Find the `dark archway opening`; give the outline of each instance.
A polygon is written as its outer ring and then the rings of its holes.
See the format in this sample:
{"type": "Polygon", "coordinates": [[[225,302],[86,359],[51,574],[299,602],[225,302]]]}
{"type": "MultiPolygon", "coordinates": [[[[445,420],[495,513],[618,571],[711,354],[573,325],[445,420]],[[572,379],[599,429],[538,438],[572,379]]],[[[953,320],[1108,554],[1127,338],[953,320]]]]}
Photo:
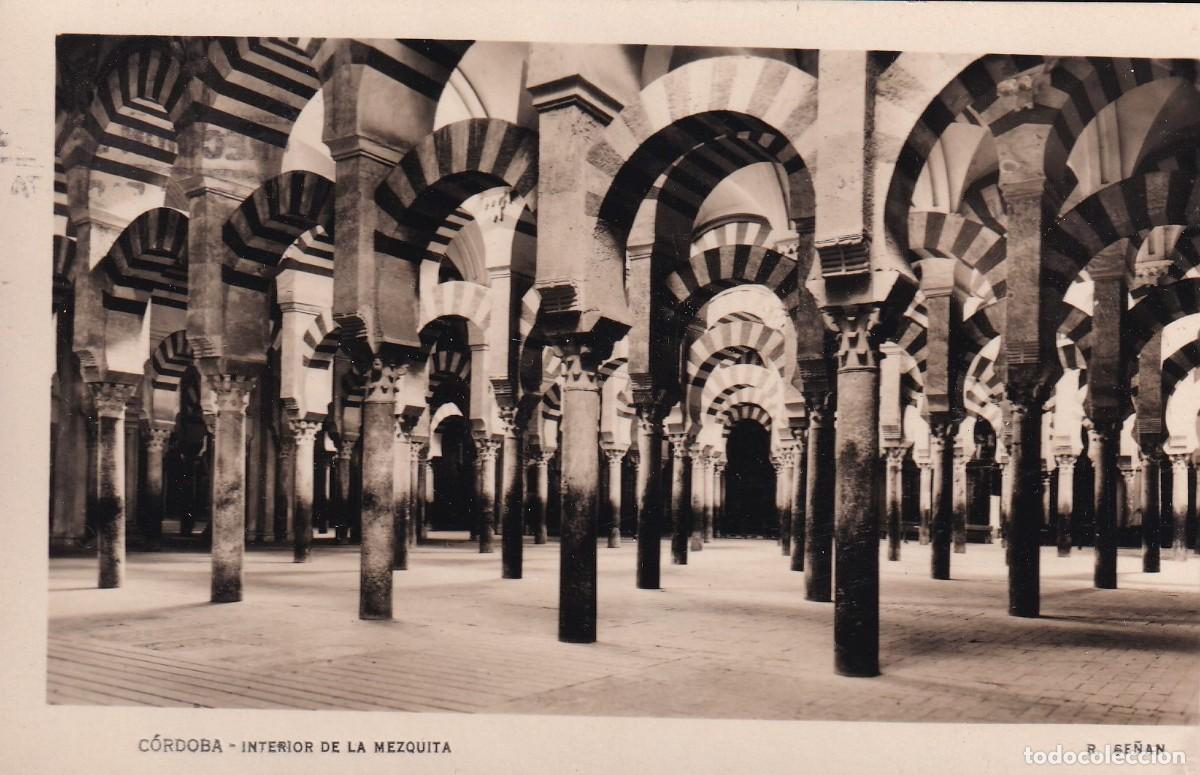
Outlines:
{"type": "Polygon", "coordinates": [[[778,520],[775,508],[776,477],[770,461],[770,435],[760,424],[746,419],[734,424],[727,439],[726,496],[723,523],[719,527],[720,535],[729,537],[748,536],[767,536],[774,537],[778,535],[778,520]]]}
{"type": "Polygon", "coordinates": [[[475,449],[466,417],[454,416],[445,419],[437,429],[441,434],[441,455],[432,459],[435,496],[429,520],[430,529],[441,531],[473,531],[477,521],[474,517],[475,469],[475,449]]]}

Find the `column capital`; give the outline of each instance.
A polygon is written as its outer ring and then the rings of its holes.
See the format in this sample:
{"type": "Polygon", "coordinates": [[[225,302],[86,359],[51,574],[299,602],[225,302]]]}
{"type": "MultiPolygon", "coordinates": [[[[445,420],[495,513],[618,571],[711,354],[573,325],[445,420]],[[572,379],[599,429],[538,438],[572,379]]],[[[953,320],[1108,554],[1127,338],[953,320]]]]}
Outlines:
{"type": "Polygon", "coordinates": [[[1058,468],[1064,470],[1073,470],[1077,462],[1076,456],[1072,453],[1060,453],[1055,455],[1055,461],[1058,468]]]}
{"type": "Polygon", "coordinates": [[[839,373],[860,370],[877,370],[879,366],[879,345],[878,336],[881,319],[881,308],[876,304],[854,304],[846,306],[828,307],[822,309],[822,314],[834,329],[839,332],[837,359],[839,373]]]}
{"type": "Polygon", "coordinates": [[[515,437],[520,435],[520,429],[517,422],[517,406],[500,406],[498,409],[498,417],[502,432],[505,437],[515,437]]]}
{"type": "Polygon", "coordinates": [[[904,459],[908,452],[911,445],[897,444],[886,446],[882,450],[886,456],[889,467],[902,465],[904,459]]]}
{"type": "Polygon", "coordinates": [[[354,448],[358,439],[358,435],[343,434],[338,449],[338,458],[342,460],[351,460],[354,448]]]}
{"type": "Polygon", "coordinates": [[[148,451],[157,452],[162,451],[167,443],[174,429],[170,428],[152,426],[146,429],[145,436],[146,443],[148,451]]]}
{"type": "Polygon", "coordinates": [[[598,391],[600,386],[598,368],[605,354],[601,349],[587,343],[579,342],[563,342],[555,347],[563,364],[562,373],[563,381],[562,390],[575,390],[598,391]]]}
{"type": "Polygon", "coordinates": [[[689,458],[691,451],[689,447],[688,438],[687,434],[670,434],[669,437],[672,449],[672,456],[677,460],[684,460],[689,458]]]}
{"type": "Polygon", "coordinates": [[[476,449],[476,465],[481,465],[484,461],[494,459],[500,445],[499,441],[491,437],[490,434],[480,433],[474,437],[476,449]]]}
{"type": "Polygon", "coordinates": [[[1173,473],[1186,472],[1192,457],[1192,453],[1188,452],[1173,452],[1168,455],[1172,468],[1173,473]]]}
{"type": "Polygon", "coordinates": [[[398,391],[398,379],[407,372],[407,365],[392,363],[377,355],[373,359],[365,374],[364,403],[395,403],[398,391]]]}
{"type": "Polygon", "coordinates": [[[88,382],[89,387],[92,393],[97,416],[121,419],[125,416],[126,406],[137,391],[137,385],[117,382],[88,382]]]}
{"type": "Polygon", "coordinates": [[[606,460],[610,465],[616,463],[620,464],[627,450],[622,448],[604,447],[602,450],[606,460]]]}
{"type": "Polygon", "coordinates": [[[255,378],[246,375],[217,373],[206,375],[206,384],[212,396],[217,412],[231,412],[244,413],[248,405],[250,395],[255,383],[255,378]]]}
{"type": "Polygon", "coordinates": [[[832,427],[835,412],[836,394],[831,390],[804,390],[803,395],[810,429],[819,429],[825,427],[832,427]]]}
{"type": "Polygon", "coordinates": [[[293,419],[289,421],[293,442],[297,445],[312,445],[317,434],[321,429],[321,423],[313,421],[298,419],[293,419]]]}

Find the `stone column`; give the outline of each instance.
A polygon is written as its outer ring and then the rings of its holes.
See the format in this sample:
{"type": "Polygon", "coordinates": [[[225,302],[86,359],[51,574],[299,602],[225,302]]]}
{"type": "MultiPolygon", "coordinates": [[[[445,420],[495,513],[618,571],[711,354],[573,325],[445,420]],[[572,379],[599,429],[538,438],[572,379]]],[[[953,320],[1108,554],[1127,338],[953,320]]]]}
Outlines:
{"type": "Polygon", "coordinates": [[[418,538],[423,542],[427,541],[430,528],[430,521],[433,513],[436,496],[436,486],[432,461],[429,454],[430,450],[428,443],[423,443],[419,451],[419,471],[421,496],[421,523],[418,538]]]}
{"type": "Polygon", "coordinates": [[[310,558],[313,526],[313,514],[314,442],[316,435],[320,430],[320,423],[294,419],[289,422],[294,448],[293,505],[294,562],[301,563],[308,562],[310,558]]]}
{"type": "Polygon", "coordinates": [[[659,589],[661,585],[661,536],[663,524],[662,471],[663,466],[662,455],[663,435],[661,410],[658,405],[647,402],[638,405],[638,431],[639,459],[637,483],[637,554],[637,588],[642,589],[659,589]]]}
{"type": "Polygon", "coordinates": [[[397,416],[394,427],[393,484],[393,570],[407,570],[408,550],[411,543],[410,534],[415,532],[411,527],[412,518],[411,507],[411,494],[409,484],[411,464],[411,438],[409,430],[410,419],[397,416]]]}
{"type": "Polygon", "coordinates": [[[1041,462],[1042,402],[1033,389],[1020,383],[1009,383],[1011,442],[1009,446],[1010,464],[1013,470],[1012,501],[1008,509],[1009,521],[1008,569],[1009,575],[1009,615],[1025,617],[1038,617],[1040,608],[1039,565],[1040,532],[1042,523],[1041,462]]]}
{"type": "Polygon", "coordinates": [[[838,417],[836,432],[837,483],[835,493],[835,616],[834,621],[835,669],[839,674],[853,676],[878,676],[879,594],[879,525],[875,467],[879,452],[879,353],[875,335],[881,312],[873,305],[854,305],[834,310],[840,332],[837,375],[838,417]]]}
{"type": "Polygon", "coordinates": [[[361,505],[360,596],[359,617],[365,620],[389,620],[393,617],[392,570],[395,551],[394,516],[394,496],[395,414],[397,383],[404,367],[376,355],[368,372],[362,408],[361,505]]]}
{"type": "Polygon", "coordinates": [[[1116,477],[1120,475],[1117,464],[1119,445],[1120,424],[1114,420],[1098,419],[1094,421],[1094,429],[1089,432],[1089,440],[1095,449],[1094,461],[1095,477],[1095,560],[1094,583],[1096,588],[1117,589],[1116,500],[1116,477]]]}
{"type": "Polygon", "coordinates": [[[410,547],[424,542],[426,528],[424,518],[424,497],[422,489],[422,480],[421,449],[425,441],[410,433],[409,440],[406,477],[408,481],[408,508],[409,520],[408,543],[410,547]]]}
{"type": "Polygon", "coordinates": [[[704,505],[704,455],[697,446],[692,445],[690,453],[691,463],[689,495],[690,507],[689,531],[690,535],[690,550],[697,553],[703,549],[704,505]]]}
{"type": "Polygon", "coordinates": [[[1153,445],[1146,445],[1142,450],[1141,473],[1143,563],[1143,573],[1160,573],[1161,542],[1160,477],[1159,467],[1161,460],[1161,452],[1153,445]]]}
{"type": "Polygon", "coordinates": [[[133,400],[127,406],[123,422],[124,442],[125,512],[125,532],[127,545],[131,536],[140,535],[144,542],[146,537],[142,533],[139,520],[140,460],[141,438],[140,427],[141,406],[139,400],[133,400]]]}
{"type": "Polygon", "coordinates": [[[145,503],[147,548],[156,552],[160,547],[164,510],[163,476],[164,472],[164,450],[172,432],[172,428],[152,426],[147,433],[146,442],[147,459],[146,464],[146,499],[145,503]]]}
{"type": "Polygon", "coordinates": [[[1057,553],[1058,557],[1069,557],[1071,552],[1072,540],[1074,470],[1077,458],[1071,453],[1061,453],[1056,456],[1058,484],[1056,537],[1057,553]]]}
{"type": "Polygon", "coordinates": [[[931,521],[931,575],[933,579],[950,580],[950,560],[953,526],[954,492],[954,442],[959,423],[958,416],[933,416],[929,419],[930,433],[930,459],[932,468],[931,521]]]}
{"type": "Polygon", "coordinates": [[[283,432],[284,437],[278,447],[278,485],[281,495],[278,501],[274,522],[274,541],[279,544],[293,541],[294,532],[295,486],[294,440],[286,428],[283,432]]]}
{"type": "Polygon", "coordinates": [[[968,458],[964,450],[956,442],[953,453],[953,537],[953,553],[965,553],[967,540],[966,521],[967,511],[969,507],[967,466],[968,458]]]}
{"type": "Polygon", "coordinates": [[[671,547],[672,553],[672,564],[686,565],[688,561],[688,536],[689,532],[685,486],[684,468],[688,463],[688,452],[685,435],[680,434],[671,434],[672,456],[671,511],[673,530],[671,547]]]}
{"type": "Polygon", "coordinates": [[[1009,454],[1001,468],[1000,524],[1001,528],[1001,545],[1007,548],[1009,541],[1008,536],[1011,517],[1011,507],[1013,503],[1013,483],[1014,479],[1012,458],[1009,454]]]}
{"type": "Polygon", "coordinates": [[[887,477],[886,481],[887,507],[888,561],[896,561],[900,560],[901,532],[901,517],[903,494],[903,463],[907,450],[904,446],[895,445],[886,448],[887,462],[887,477]]]}
{"type": "Polygon", "coordinates": [[[704,531],[703,538],[705,544],[713,540],[713,516],[716,511],[716,489],[714,479],[716,472],[716,458],[712,455],[705,455],[704,460],[704,531]]]}
{"type": "Polygon", "coordinates": [[[495,459],[500,443],[492,438],[488,432],[475,435],[476,455],[475,459],[477,511],[479,521],[477,527],[480,553],[493,553],[493,532],[494,512],[496,496],[495,489],[496,476],[495,459]]]}
{"type": "Polygon", "coordinates": [[[359,437],[355,434],[351,434],[343,431],[338,450],[336,462],[336,468],[339,496],[336,506],[339,517],[340,523],[335,529],[338,543],[345,543],[348,538],[351,527],[354,521],[354,517],[352,513],[354,501],[352,491],[352,472],[351,468],[355,447],[359,437]]]}
{"type": "Polygon", "coordinates": [[[608,548],[619,548],[621,543],[620,528],[621,504],[621,468],[625,449],[604,448],[603,452],[607,466],[607,496],[610,519],[607,544],[608,548]]]}
{"type": "Polygon", "coordinates": [[[793,432],[797,445],[795,449],[796,458],[791,527],[791,543],[790,566],[792,571],[803,572],[806,547],[805,525],[806,521],[808,461],[808,429],[802,428],[793,432]]]}
{"type": "Polygon", "coordinates": [[[522,473],[523,465],[521,458],[522,443],[515,415],[515,409],[502,408],[500,412],[503,429],[502,448],[502,482],[501,505],[502,579],[521,579],[523,574],[523,551],[524,529],[522,473]]]}
{"type": "Polygon", "coordinates": [[[97,460],[96,493],[93,503],[99,559],[99,589],[119,588],[123,584],[125,557],[126,504],[125,435],[123,426],[127,403],[137,390],[135,385],[110,382],[93,382],[88,384],[92,391],[97,419],[97,460]]]}
{"type": "Polygon", "coordinates": [[[925,460],[918,463],[920,475],[919,514],[918,541],[920,545],[928,545],[930,540],[930,529],[933,506],[932,494],[933,486],[933,468],[931,460],[925,460]]]}
{"type": "Polygon", "coordinates": [[[834,455],[835,429],[834,417],[835,407],[834,392],[805,392],[805,400],[810,422],[808,440],[805,530],[806,534],[804,570],[806,600],[829,603],[832,599],[832,549],[834,518],[834,493],[837,469],[834,455]]]}
{"type": "Polygon", "coordinates": [[[244,530],[246,511],[244,484],[245,474],[245,412],[254,380],[246,376],[216,373],[207,375],[207,388],[215,398],[216,410],[213,444],[214,448],[212,479],[212,574],[211,597],[213,603],[236,602],[242,600],[242,573],[244,553],[244,530]]]}
{"type": "Polygon", "coordinates": [[[782,466],[778,474],[779,494],[779,505],[781,550],[783,555],[790,558],[791,554],[792,510],[792,502],[795,489],[794,481],[795,473],[795,452],[792,447],[788,446],[781,451],[780,460],[782,466]]]}
{"type": "Polygon", "coordinates": [[[562,494],[560,554],[559,641],[574,643],[590,643],[596,641],[597,597],[597,526],[598,514],[600,392],[597,370],[597,354],[584,345],[566,345],[563,350],[561,490],[562,494]]]}
{"type": "Polygon", "coordinates": [[[534,537],[534,543],[539,546],[548,542],[546,516],[549,493],[548,484],[548,465],[552,453],[539,449],[530,453],[530,515],[534,537]]]}
{"type": "Polygon", "coordinates": [[[1172,470],[1172,514],[1173,526],[1172,559],[1176,561],[1186,561],[1188,557],[1186,538],[1186,529],[1189,494],[1188,488],[1190,453],[1176,453],[1170,455],[1172,470]]]}
{"type": "Polygon", "coordinates": [[[1053,469],[1050,463],[1043,461],[1041,472],[1041,479],[1042,509],[1043,519],[1042,528],[1051,528],[1056,517],[1054,510],[1055,506],[1053,496],[1052,498],[1053,469]]]}

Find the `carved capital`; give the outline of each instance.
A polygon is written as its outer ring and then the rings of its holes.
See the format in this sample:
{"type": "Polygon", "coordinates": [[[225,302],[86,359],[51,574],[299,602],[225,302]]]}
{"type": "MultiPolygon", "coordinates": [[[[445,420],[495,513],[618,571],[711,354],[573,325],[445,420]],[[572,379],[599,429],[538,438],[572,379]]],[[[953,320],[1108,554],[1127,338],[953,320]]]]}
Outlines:
{"type": "Polygon", "coordinates": [[[338,458],[342,460],[351,460],[358,436],[352,436],[348,434],[344,434],[338,449],[338,458]]]}
{"type": "Polygon", "coordinates": [[[1169,456],[1173,474],[1177,476],[1182,475],[1186,475],[1188,467],[1192,457],[1191,453],[1172,453],[1169,456]]]}
{"type": "Polygon", "coordinates": [[[685,460],[689,458],[691,451],[689,447],[688,438],[686,434],[670,434],[670,439],[672,451],[672,456],[677,460],[685,460]]]}
{"type": "Polygon", "coordinates": [[[494,460],[500,445],[499,441],[486,434],[479,434],[474,437],[476,452],[475,464],[477,468],[487,461],[494,460]]]}
{"type": "Polygon", "coordinates": [[[218,413],[235,412],[243,415],[248,405],[251,391],[254,385],[254,379],[250,376],[227,374],[209,374],[206,378],[209,391],[216,409],[218,413]]]}
{"type": "Polygon", "coordinates": [[[365,375],[364,403],[395,403],[398,391],[398,380],[407,370],[407,366],[392,364],[377,356],[373,360],[365,375]]]}
{"type": "Polygon", "coordinates": [[[878,332],[881,315],[880,307],[874,305],[853,305],[845,307],[829,308],[822,310],[839,332],[838,340],[839,346],[837,356],[839,372],[862,370],[877,370],[879,366],[879,351],[878,332]]]}
{"type": "Polygon", "coordinates": [[[108,382],[89,382],[89,386],[91,390],[97,416],[102,417],[121,419],[125,416],[126,406],[137,391],[137,386],[132,384],[108,382]]]}
{"type": "Polygon", "coordinates": [[[608,448],[604,448],[602,451],[606,461],[610,466],[614,464],[620,464],[623,459],[626,452],[626,449],[608,448]]]}
{"type": "Polygon", "coordinates": [[[304,445],[312,445],[318,432],[321,430],[321,423],[317,422],[294,419],[289,423],[293,441],[297,446],[304,445]]]}
{"type": "Polygon", "coordinates": [[[1055,456],[1056,466],[1062,471],[1073,471],[1077,461],[1075,454],[1059,454],[1055,456]]]}
{"type": "Polygon", "coordinates": [[[165,447],[168,441],[172,432],[171,428],[150,427],[146,432],[146,437],[145,441],[147,450],[151,452],[161,452],[165,447]]]}
{"type": "Polygon", "coordinates": [[[520,430],[517,423],[517,411],[515,406],[501,406],[498,410],[499,421],[503,434],[507,437],[514,437],[518,435],[520,430]]]}
{"type": "Polygon", "coordinates": [[[819,429],[832,426],[835,418],[835,409],[836,403],[835,394],[831,391],[805,391],[803,395],[805,403],[810,429],[819,429]]]}

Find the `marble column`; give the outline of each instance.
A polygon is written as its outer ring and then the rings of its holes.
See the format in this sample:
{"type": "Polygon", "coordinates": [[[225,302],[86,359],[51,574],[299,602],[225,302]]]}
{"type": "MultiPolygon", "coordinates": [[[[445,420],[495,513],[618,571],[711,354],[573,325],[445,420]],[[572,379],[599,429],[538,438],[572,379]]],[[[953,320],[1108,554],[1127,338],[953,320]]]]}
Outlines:
{"type": "Polygon", "coordinates": [[[410,508],[411,496],[409,485],[411,462],[411,437],[409,427],[410,421],[403,417],[396,417],[394,428],[393,483],[393,570],[407,570],[410,541],[410,534],[414,532],[411,525],[412,517],[410,508]]]}
{"type": "Polygon", "coordinates": [[[1096,588],[1117,589],[1116,494],[1116,477],[1120,476],[1117,464],[1121,426],[1116,420],[1096,419],[1088,440],[1094,446],[1095,492],[1094,522],[1095,526],[1095,555],[1094,584],[1096,588]]]}
{"type": "Polygon", "coordinates": [[[424,442],[419,451],[419,468],[421,509],[421,523],[418,535],[421,542],[427,542],[436,498],[436,485],[429,444],[424,442]]]}
{"type": "Polygon", "coordinates": [[[93,503],[99,559],[99,589],[119,588],[123,584],[126,546],[126,504],[125,435],[123,425],[128,401],[136,391],[136,385],[109,382],[89,382],[94,399],[97,429],[96,440],[97,468],[95,497],[93,503]]]}
{"type": "Polygon", "coordinates": [[[157,551],[160,547],[164,514],[164,493],[163,488],[164,466],[164,451],[172,432],[171,427],[150,427],[146,437],[146,483],[145,502],[147,549],[157,551]]]}
{"type": "Polygon", "coordinates": [[[777,474],[779,493],[778,504],[781,553],[790,559],[791,553],[792,500],[794,492],[795,460],[795,451],[790,445],[781,450],[780,459],[781,466],[777,474]]]}
{"type": "Polygon", "coordinates": [[[933,466],[931,460],[927,460],[918,462],[920,479],[919,508],[919,514],[918,541],[919,545],[928,545],[930,540],[930,531],[933,506],[932,494],[933,488],[933,466]]]}
{"type": "Polygon", "coordinates": [[[808,463],[808,429],[796,430],[794,435],[797,445],[795,449],[796,461],[792,503],[790,569],[796,572],[803,572],[806,547],[805,525],[806,521],[808,463]]]}
{"type": "Polygon", "coordinates": [[[1011,442],[1009,446],[1010,464],[1013,470],[1012,501],[1008,510],[1009,520],[1008,573],[1009,579],[1009,615],[1024,617],[1038,617],[1040,607],[1040,535],[1042,523],[1041,462],[1042,402],[1031,387],[1018,383],[1009,383],[1008,390],[1010,409],[1011,442]]]}
{"type": "Polygon", "coordinates": [[[214,448],[212,486],[212,573],[211,598],[214,603],[236,602],[242,600],[242,573],[244,554],[244,529],[246,513],[245,490],[245,413],[254,380],[248,376],[215,373],[207,375],[207,387],[215,399],[216,410],[213,444],[214,448]]]}
{"type": "Polygon", "coordinates": [[[475,487],[478,517],[477,529],[480,553],[490,553],[494,552],[493,529],[496,494],[495,490],[496,476],[496,455],[499,448],[499,442],[491,437],[490,433],[485,432],[475,436],[475,487]]]}
{"type": "Polygon", "coordinates": [[[952,540],[954,553],[965,553],[967,540],[966,519],[969,506],[967,465],[968,457],[964,450],[956,443],[953,456],[953,523],[952,540]]]}
{"type": "Polygon", "coordinates": [[[397,383],[404,367],[376,355],[368,372],[362,406],[361,504],[360,593],[359,618],[366,620],[390,620],[393,615],[393,563],[395,551],[394,514],[394,494],[395,414],[397,383]]]}
{"type": "Polygon", "coordinates": [[[336,461],[336,470],[338,486],[338,497],[336,505],[339,523],[335,530],[338,543],[345,543],[348,539],[351,528],[355,520],[353,512],[354,502],[352,491],[352,463],[354,452],[359,436],[343,431],[338,449],[336,461]]]}
{"type": "Polygon", "coordinates": [[[832,551],[834,520],[834,492],[836,484],[835,431],[835,394],[831,392],[804,393],[809,418],[805,528],[806,535],[804,572],[805,576],[805,598],[810,601],[827,602],[832,601],[832,578],[833,562],[832,551]]]}
{"type": "Polygon", "coordinates": [[[663,522],[662,471],[663,465],[662,456],[663,436],[661,408],[654,404],[646,403],[638,406],[638,431],[639,461],[637,483],[637,555],[637,588],[642,589],[659,589],[661,585],[661,538],[663,522]]]}
{"type": "Polygon", "coordinates": [[[1009,541],[1008,537],[1011,518],[1011,507],[1013,503],[1013,492],[1014,470],[1010,454],[1001,467],[1000,525],[1001,541],[1002,546],[1007,548],[1009,541]]]}
{"type": "Polygon", "coordinates": [[[879,451],[879,349],[874,333],[879,323],[880,309],[870,305],[856,305],[835,310],[839,332],[837,379],[838,415],[836,438],[837,481],[835,491],[835,613],[834,617],[835,669],[839,674],[853,676],[878,676],[879,604],[879,523],[876,467],[879,451]]]}
{"type": "Polygon", "coordinates": [[[1141,474],[1142,518],[1142,539],[1143,545],[1142,564],[1144,573],[1160,573],[1161,543],[1161,528],[1160,465],[1162,458],[1161,453],[1155,445],[1148,445],[1142,449],[1141,474]]]}
{"type": "Polygon", "coordinates": [[[294,439],[289,430],[285,428],[283,438],[278,446],[277,455],[278,485],[281,495],[277,502],[274,523],[274,542],[279,543],[286,543],[294,541],[295,479],[295,454],[294,439]]]}
{"type": "Polygon", "coordinates": [[[671,547],[672,553],[672,564],[686,565],[688,561],[689,522],[688,518],[685,485],[685,468],[688,464],[688,453],[686,436],[674,433],[671,437],[672,456],[671,509],[673,530],[671,547]]]}
{"type": "Polygon", "coordinates": [[[426,529],[424,517],[424,498],[422,488],[422,478],[421,451],[424,441],[410,433],[409,438],[407,468],[409,529],[407,538],[410,547],[424,542],[426,529]]]}
{"type": "Polygon", "coordinates": [[[705,505],[704,516],[703,539],[704,543],[710,542],[714,536],[714,522],[716,506],[715,483],[716,460],[715,455],[711,453],[705,457],[704,501],[705,505]]]}
{"type": "Polygon", "coordinates": [[[1186,534],[1189,493],[1189,469],[1190,453],[1170,454],[1172,477],[1172,522],[1173,526],[1172,559],[1176,561],[1186,561],[1188,557],[1186,534]]]}
{"type": "Polygon", "coordinates": [[[901,516],[903,497],[903,462],[908,449],[904,446],[894,445],[886,448],[887,461],[886,469],[888,561],[896,561],[900,560],[901,532],[901,516]]]}
{"type": "Polygon", "coordinates": [[[625,449],[605,448],[603,452],[607,466],[607,495],[609,519],[607,548],[618,548],[621,544],[620,527],[621,505],[621,475],[622,461],[625,453],[625,449]]]}
{"type": "Polygon", "coordinates": [[[690,483],[689,491],[690,513],[689,525],[690,541],[689,549],[694,552],[698,552],[703,549],[704,505],[704,467],[705,461],[703,452],[693,444],[690,451],[690,483]]]}
{"type": "Polygon", "coordinates": [[[530,513],[535,545],[546,544],[548,539],[546,518],[549,493],[548,467],[550,458],[553,453],[539,449],[530,453],[530,513]]]}
{"type": "Polygon", "coordinates": [[[560,555],[559,614],[559,641],[574,643],[590,643],[596,640],[597,610],[597,532],[598,512],[600,392],[597,370],[597,354],[585,346],[567,346],[563,350],[561,493],[562,491],[560,555]]]}
{"type": "Polygon", "coordinates": [[[1057,556],[1062,557],[1069,557],[1072,549],[1074,471],[1076,462],[1076,458],[1074,454],[1067,453],[1056,455],[1058,485],[1057,500],[1057,515],[1056,534],[1057,556]]]}
{"type": "Polygon", "coordinates": [[[954,462],[955,458],[954,441],[959,425],[959,418],[950,416],[936,416],[929,419],[930,431],[930,460],[932,468],[931,521],[931,575],[933,579],[950,580],[951,550],[954,516],[954,462]]]}
{"type": "Polygon", "coordinates": [[[146,537],[143,533],[139,519],[139,494],[141,479],[140,472],[141,466],[140,462],[141,438],[140,428],[141,410],[140,400],[133,400],[127,406],[123,421],[124,441],[125,515],[125,527],[126,543],[130,544],[130,538],[137,535],[145,542],[146,537]]]}
{"type": "Polygon", "coordinates": [[[501,516],[502,579],[521,579],[523,574],[523,551],[524,527],[522,474],[524,466],[521,459],[522,439],[516,422],[515,409],[502,408],[500,412],[503,431],[501,452],[502,456],[502,489],[499,503],[502,507],[501,516]]]}
{"type": "Polygon", "coordinates": [[[294,448],[293,501],[294,562],[301,563],[308,562],[311,556],[313,520],[314,468],[314,443],[316,435],[320,430],[320,423],[294,419],[289,422],[294,448]]]}
{"type": "MultiPolygon", "coordinates": [[[[713,538],[720,537],[720,531],[722,527],[725,514],[726,482],[725,475],[726,463],[723,456],[714,468],[714,491],[717,505],[714,512],[713,523],[713,538]]],[[[801,531],[803,528],[803,521],[801,517],[801,531]]],[[[803,546],[801,541],[801,552],[803,546]]]]}

